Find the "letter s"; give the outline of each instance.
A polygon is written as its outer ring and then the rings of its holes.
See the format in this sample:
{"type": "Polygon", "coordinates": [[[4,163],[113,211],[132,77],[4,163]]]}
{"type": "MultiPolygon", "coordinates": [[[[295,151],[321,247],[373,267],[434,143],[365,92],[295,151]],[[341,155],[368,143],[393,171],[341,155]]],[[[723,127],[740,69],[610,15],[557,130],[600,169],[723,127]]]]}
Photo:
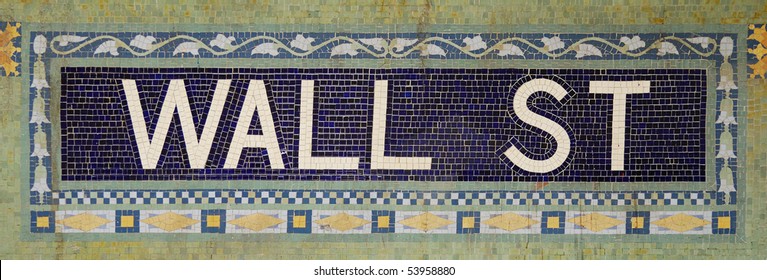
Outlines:
{"type": "Polygon", "coordinates": [[[513,145],[504,152],[504,155],[515,165],[529,172],[536,173],[545,173],[550,172],[560,167],[565,161],[570,153],[571,145],[571,139],[567,132],[562,126],[555,122],[531,111],[527,106],[527,101],[530,96],[535,93],[541,91],[545,92],[555,97],[557,101],[561,101],[568,93],[559,83],[548,79],[538,78],[526,82],[519,87],[516,92],[513,99],[513,110],[522,122],[538,128],[551,135],[556,143],[556,149],[553,155],[547,159],[541,160],[537,160],[529,158],[522,153],[517,147],[513,145]]]}

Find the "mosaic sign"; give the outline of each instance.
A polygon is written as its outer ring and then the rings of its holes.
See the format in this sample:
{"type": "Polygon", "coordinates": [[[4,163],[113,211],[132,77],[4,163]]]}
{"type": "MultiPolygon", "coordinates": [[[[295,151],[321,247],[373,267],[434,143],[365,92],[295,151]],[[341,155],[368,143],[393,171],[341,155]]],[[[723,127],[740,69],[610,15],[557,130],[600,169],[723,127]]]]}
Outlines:
{"type": "Polygon", "coordinates": [[[61,122],[62,180],[176,180],[181,179],[274,180],[529,181],[705,181],[705,130],[706,86],[705,71],[693,69],[663,70],[628,70],[426,69],[240,69],[110,68],[62,68],[61,122]]]}
{"type": "Polygon", "coordinates": [[[735,235],[743,184],[737,170],[738,148],[745,140],[737,129],[742,91],[736,83],[738,33],[475,33],[356,33],[268,32],[63,32],[59,30],[37,30],[30,32],[28,68],[29,148],[29,230],[32,234],[65,233],[101,238],[102,234],[125,236],[129,233],[261,234],[490,234],[735,235]]]}

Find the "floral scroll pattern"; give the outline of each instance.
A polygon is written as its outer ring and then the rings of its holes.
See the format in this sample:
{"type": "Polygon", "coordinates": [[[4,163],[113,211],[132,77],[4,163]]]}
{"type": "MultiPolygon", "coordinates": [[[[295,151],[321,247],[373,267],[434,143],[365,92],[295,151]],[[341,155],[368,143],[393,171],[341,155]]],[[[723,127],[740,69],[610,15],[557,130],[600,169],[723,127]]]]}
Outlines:
{"type": "Polygon", "coordinates": [[[482,58],[494,55],[498,57],[514,56],[524,58],[537,54],[541,54],[549,58],[558,58],[574,53],[576,58],[592,57],[602,57],[604,52],[617,52],[630,57],[639,57],[654,51],[658,57],[680,55],[679,47],[705,57],[713,55],[719,45],[713,38],[700,36],[685,38],[670,36],[657,38],[650,42],[646,42],[638,35],[622,37],[616,41],[593,36],[582,38],[568,45],[560,36],[556,35],[534,39],[512,36],[489,43],[480,35],[464,37],[460,42],[436,36],[420,39],[394,37],[390,39],[382,37],[366,38],[351,38],[347,36],[336,36],[317,43],[317,38],[298,33],[293,39],[287,40],[265,35],[242,38],[218,33],[214,39],[207,41],[187,35],[176,35],[163,40],[150,35],[137,34],[128,43],[112,35],[101,35],[90,38],[74,35],[60,35],[53,38],[50,45],[52,51],[59,55],[69,55],[93,44],[99,44],[91,54],[106,54],[119,57],[121,49],[137,57],[142,57],[164,48],[173,48],[172,56],[199,56],[203,50],[215,56],[223,56],[242,49],[248,49],[253,57],[274,57],[284,54],[290,57],[306,57],[330,48],[330,57],[355,57],[363,53],[376,58],[406,58],[411,56],[442,57],[455,53],[472,58],[482,58]]]}

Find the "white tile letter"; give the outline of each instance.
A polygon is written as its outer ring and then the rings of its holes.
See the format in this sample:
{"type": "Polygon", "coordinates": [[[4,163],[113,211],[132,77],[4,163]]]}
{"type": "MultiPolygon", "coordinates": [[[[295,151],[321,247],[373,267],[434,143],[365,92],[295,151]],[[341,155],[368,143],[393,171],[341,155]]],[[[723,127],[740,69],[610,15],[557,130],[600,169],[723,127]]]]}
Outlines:
{"type": "Polygon", "coordinates": [[[388,80],[377,80],[374,85],[374,108],[373,117],[372,148],[371,169],[398,169],[405,170],[430,169],[432,160],[430,157],[392,157],[384,155],[385,144],[386,118],[388,90],[388,80]]]}
{"type": "Polygon", "coordinates": [[[589,85],[589,92],[596,94],[613,94],[613,109],[612,132],[611,170],[624,170],[625,133],[626,105],[626,95],[638,93],[650,93],[650,81],[591,81],[589,85]]]}
{"type": "Polygon", "coordinates": [[[151,140],[148,136],[148,132],[144,118],[143,111],[135,81],[130,79],[124,79],[122,82],[126,96],[135,138],[138,147],[141,163],[143,169],[155,169],[164,146],[168,130],[173,117],[173,112],[177,110],[180,118],[183,136],[190,162],[190,166],[195,169],[200,169],[204,168],[217,130],[224,103],[228,94],[231,80],[218,80],[212,101],[200,139],[198,139],[185,87],[184,80],[171,80],[169,87],[161,108],[159,119],[151,140]]]}
{"type": "Polygon", "coordinates": [[[312,136],[314,92],[314,80],[303,80],[301,86],[299,137],[299,169],[358,169],[359,165],[359,158],[347,157],[312,157],[312,136]]]}
{"type": "Polygon", "coordinates": [[[234,135],[226,159],[224,168],[236,168],[239,162],[240,156],[243,148],[248,147],[257,147],[266,148],[268,155],[270,164],[272,169],[285,169],[281,154],[275,128],[274,122],[268,100],[266,88],[263,80],[251,80],[246,95],[244,103],[241,109],[234,135]],[[263,135],[248,135],[249,126],[256,111],[258,112],[259,121],[261,125],[263,135]]]}
{"type": "Polygon", "coordinates": [[[531,111],[527,106],[527,100],[533,94],[540,91],[545,92],[552,95],[559,101],[567,95],[567,91],[557,82],[547,79],[537,78],[522,84],[516,92],[513,99],[513,109],[515,113],[523,122],[538,128],[551,135],[557,146],[556,150],[552,156],[544,160],[537,160],[529,158],[522,153],[517,147],[512,146],[503,153],[512,163],[529,172],[536,173],[546,173],[554,170],[560,167],[568,157],[571,147],[571,140],[566,130],[561,126],[555,122],[531,111]]]}

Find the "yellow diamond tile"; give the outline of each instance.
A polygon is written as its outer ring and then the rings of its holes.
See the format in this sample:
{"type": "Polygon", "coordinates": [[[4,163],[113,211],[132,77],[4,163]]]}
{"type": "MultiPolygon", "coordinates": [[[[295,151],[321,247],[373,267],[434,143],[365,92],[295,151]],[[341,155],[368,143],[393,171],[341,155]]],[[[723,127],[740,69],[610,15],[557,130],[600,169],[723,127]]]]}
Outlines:
{"type": "Polygon", "coordinates": [[[145,219],[141,220],[141,222],[160,228],[166,231],[170,232],[191,226],[200,222],[200,221],[189,218],[183,215],[171,212],[167,212],[162,214],[145,219]]]}
{"type": "Polygon", "coordinates": [[[540,222],[517,214],[511,213],[506,213],[508,214],[499,215],[482,222],[487,225],[509,231],[513,231],[521,229],[527,228],[540,222]]]}
{"type": "Polygon", "coordinates": [[[430,213],[425,213],[420,215],[414,216],[400,221],[400,224],[421,230],[425,232],[431,230],[440,228],[454,223],[454,222],[440,217],[430,213]]]}
{"type": "Polygon", "coordinates": [[[317,224],[323,226],[328,226],[333,229],[340,231],[346,231],[360,227],[372,222],[370,221],[353,216],[345,213],[335,215],[315,221],[317,224]]]}
{"type": "Polygon", "coordinates": [[[112,221],[89,213],[82,213],[77,215],[76,215],[57,221],[57,223],[68,227],[77,229],[86,232],[90,231],[112,221]]]}
{"type": "Polygon", "coordinates": [[[227,223],[235,225],[239,227],[246,228],[257,232],[267,228],[275,226],[285,222],[284,220],[276,218],[272,216],[261,214],[253,214],[247,216],[241,217],[233,220],[227,223]]]}
{"type": "Polygon", "coordinates": [[[652,222],[654,224],[661,227],[673,230],[679,232],[685,232],[693,229],[699,227],[709,224],[710,222],[696,217],[684,214],[678,214],[652,222]]]}
{"type": "Polygon", "coordinates": [[[620,225],[626,222],[613,218],[597,213],[593,213],[585,215],[579,216],[568,220],[568,222],[581,226],[593,232],[597,232],[620,225]]]}

